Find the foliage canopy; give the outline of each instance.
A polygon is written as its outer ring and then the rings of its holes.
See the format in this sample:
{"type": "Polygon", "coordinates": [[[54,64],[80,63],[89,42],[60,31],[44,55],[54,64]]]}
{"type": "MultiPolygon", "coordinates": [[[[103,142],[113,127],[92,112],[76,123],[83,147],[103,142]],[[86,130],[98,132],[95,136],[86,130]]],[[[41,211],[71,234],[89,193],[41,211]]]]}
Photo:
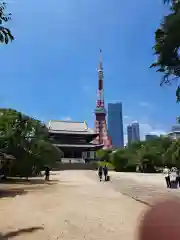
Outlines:
{"type": "Polygon", "coordinates": [[[44,124],[37,120],[13,109],[0,109],[0,147],[1,151],[8,153],[14,156],[15,158],[11,165],[11,173],[18,175],[31,175],[33,169],[39,170],[43,168],[44,165],[51,165],[61,158],[62,152],[52,144],[51,140],[48,137],[48,130],[44,124]]]}
{"type": "MultiPolygon", "coordinates": [[[[180,43],[180,0],[164,0],[164,3],[169,5],[169,14],[165,16],[164,17],[161,23],[159,28],[156,30],[155,35],[155,39],[154,52],[157,58],[156,62],[155,62],[150,66],[157,68],[157,72],[159,72],[163,73],[163,77],[161,83],[161,85],[166,84],[171,84],[174,80],[178,80],[180,76],[180,57],[179,53],[180,43]]],[[[180,88],[178,85],[176,92],[176,97],[178,103],[180,100],[180,88]]]]}
{"type": "Polygon", "coordinates": [[[6,7],[6,3],[5,3],[1,1],[0,4],[0,42],[3,43],[7,44],[11,41],[15,39],[14,38],[11,32],[8,28],[4,27],[4,24],[8,22],[10,19],[11,21],[11,13],[5,13],[6,7]]]}
{"type": "MultiPolygon", "coordinates": [[[[111,153],[107,157],[107,152],[103,155],[106,156],[105,162],[107,160],[113,164],[116,171],[136,171],[137,166],[143,172],[155,172],[157,168],[161,168],[167,165],[170,167],[177,166],[175,167],[180,167],[180,140],[174,141],[167,137],[160,137],[147,141],[142,141],[131,144],[128,148],[120,149],[116,151],[111,153]]],[[[102,154],[103,149],[100,153],[102,154]]]]}

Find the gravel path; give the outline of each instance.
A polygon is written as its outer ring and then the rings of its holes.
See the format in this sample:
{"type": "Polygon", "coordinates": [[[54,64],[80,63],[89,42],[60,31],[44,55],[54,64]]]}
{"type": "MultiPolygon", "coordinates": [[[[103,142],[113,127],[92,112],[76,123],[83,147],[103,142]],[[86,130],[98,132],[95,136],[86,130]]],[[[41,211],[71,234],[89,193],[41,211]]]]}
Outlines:
{"type": "Polygon", "coordinates": [[[164,178],[161,174],[148,174],[130,173],[126,173],[110,172],[111,178],[111,186],[117,191],[123,194],[124,195],[132,198],[148,205],[152,205],[155,201],[155,199],[165,198],[169,197],[180,198],[180,188],[178,189],[167,189],[166,186],[164,178]]]}
{"type": "Polygon", "coordinates": [[[21,195],[11,198],[0,198],[0,229],[1,235],[0,239],[27,239],[40,240],[38,239],[49,240],[62,239],[69,240],[76,239],[80,240],[84,239],[91,240],[117,240],[129,240],[136,239],[136,228],[139,221],[139,216],[145,208],[145,205],[123,195],[112,188],[110,183],[99,182],[95,172],[91,171],[64,171],[57,172],[51,177],[58,182],[51,185],[43,187],[37,186],[28,190],[27,194],[21,195]]]}

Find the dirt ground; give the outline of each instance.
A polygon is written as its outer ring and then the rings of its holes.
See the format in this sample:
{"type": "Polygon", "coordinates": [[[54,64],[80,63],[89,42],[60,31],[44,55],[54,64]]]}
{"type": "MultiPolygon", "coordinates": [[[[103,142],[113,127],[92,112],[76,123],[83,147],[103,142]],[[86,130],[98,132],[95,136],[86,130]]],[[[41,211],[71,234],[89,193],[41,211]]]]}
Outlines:
{"type": "Polygon", "coordinates": [[[61,172],[53,172],[51,179],[55,180],[48,186],[40,183],[26,185],[28,184],[11,185],[11,192],[18,187],[19,193],[14,191],[14,195],[8,196],[8,194],[4,197],[0,195],[0,239],[12,239],[16,240],[27,239],[40,240],[38,239],[49,240],[56,240],[54,239],[69,240],[76,239],[80,240],[84,239],[91,240],[121,240],[129,240],[136,239],[136,230],[139,223],[141,214],[145,208],[145,205],[123,195],[112,188],[110,183],[99,182],[94,171],[63,171],[61,172]]]}

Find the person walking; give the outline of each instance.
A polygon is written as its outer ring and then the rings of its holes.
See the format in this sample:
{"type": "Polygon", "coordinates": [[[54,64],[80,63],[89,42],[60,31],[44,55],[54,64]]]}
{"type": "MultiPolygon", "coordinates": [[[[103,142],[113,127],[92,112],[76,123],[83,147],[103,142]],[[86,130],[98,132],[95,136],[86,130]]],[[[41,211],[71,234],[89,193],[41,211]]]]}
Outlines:
{"type": "Polygon", "coordinates": [[[171,188],[170,174],[170,171],[168,167],[166,165],[163,171],[164,176],[166,181],[167,187],[167,188],[171,188]]]}
{"type": "Polygon", "coordinates": [[[180,186],[180,169],[178,167],[177,171],[177,175],[176,180],[179,188],[180,186]]]}
{"type": "Polygon", "coordinates": [[[103,169],[102,166],[99,166],[98,171],[98,175],[101,182],[102,180],[103,169]]]}
{"type": "Polygon", "coordinates": [[[103,169],[104,176],[104,180],[107,181],[108,171],[108,169],[106,165],[105,165],[103,169]]]}
{"type": "Polygon", "coordinates": [[[48,181],[49,181],[50,172],[50,168],[48,167],[46,167],[45,170],[45,180],[48,181]]]}
{"type": "Polygon", "coordinates": [[[176,167],[172,167],[170,173],[171,171],[170,176],[170,178],[171,188],[176,189],[178,185],[177,178],[177,168],[176,167]]]}

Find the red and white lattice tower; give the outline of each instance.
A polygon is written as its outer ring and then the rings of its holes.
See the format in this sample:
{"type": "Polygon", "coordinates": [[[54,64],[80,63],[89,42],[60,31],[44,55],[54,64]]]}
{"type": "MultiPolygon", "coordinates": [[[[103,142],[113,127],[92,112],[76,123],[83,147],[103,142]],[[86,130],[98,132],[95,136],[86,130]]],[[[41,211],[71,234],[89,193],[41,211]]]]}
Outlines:
{"type": "Polygon", "coordinates": [[[102,51],[100,48],[100,60],[98,68],[98,95],[96,103],[95,116],[95,132],[98,133],[98,137],[94,140],[94,143],[98,144],[102,144],[104,145],[104,149],[107,149],[112,148],[112,143],[109,137],[108,138],[106,119],[106,110],[104,104],[104,98],[103,79],[103,75],[102,56],[102,51]]]}

